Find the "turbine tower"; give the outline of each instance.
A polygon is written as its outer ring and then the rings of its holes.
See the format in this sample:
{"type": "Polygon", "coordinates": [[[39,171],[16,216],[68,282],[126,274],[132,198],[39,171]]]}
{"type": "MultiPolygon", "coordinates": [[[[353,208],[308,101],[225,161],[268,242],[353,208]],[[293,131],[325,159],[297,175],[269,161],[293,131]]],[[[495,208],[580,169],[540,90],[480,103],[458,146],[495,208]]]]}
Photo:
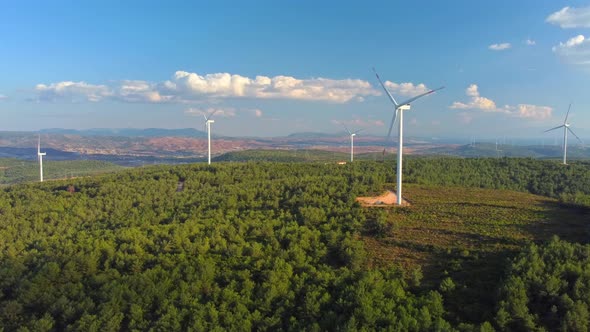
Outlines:
{"type": "Polygon", "coordinates": [[[568,131],[573,135],[582,143],[583,143],[581,139],[571,130],[570,125],[567,121],[571,107],[571,103],[570,102],[563,125],[558,126],[545,131],[546,132],[547,132],[564,127],[564,132],[563,153],[563,164],[566,165],[567,157],[567,135],[568,131]]]}
{"type": "Polygon", "coordinates": [[[210,118],[218,111],[214,111],[207,116],[203,114],[203,115],[205,119],[205,124],[207,132],[208,138],[208,163],[210,166],[211,162],[211,124],[215,122],[210,118]]]}
{"type": "Polygon", "coordinates": [[[397,167],[397,204],[402,205],[402,169],[403,135],[403,111],[410,111],[410,103],[420,98],[435,92],[444,88],[444,86],[413,97],[403,102],[398,103],[387,89],[374,68],[373,69],[380,84],[395,107],[395,112],[388,130],[387,139],[391,136],[391,132],[399,113],[399,125],[398,129],[399,133],[398,142],[397,167]]]}
{"type": "Polygon", "coordinates": [[[362,129],[359,129],[353,132],[351,132],[344,124],[343,126],[349,135],[350,137],[351,150],[350,153],[350,161],[352,164],[354,157],[354,135],[355,137],[358,132],[362,131],[362,129]]]}
{"type": "Polygon", "coordinates": [[[45,152],[43,153],[41,153],[40,148],[40,134],[38,137],[38,146],[37,155],[39,163],[40,171],[40,182],[43,182],[43,156],[47,155],[46,154],[45,152]]]}

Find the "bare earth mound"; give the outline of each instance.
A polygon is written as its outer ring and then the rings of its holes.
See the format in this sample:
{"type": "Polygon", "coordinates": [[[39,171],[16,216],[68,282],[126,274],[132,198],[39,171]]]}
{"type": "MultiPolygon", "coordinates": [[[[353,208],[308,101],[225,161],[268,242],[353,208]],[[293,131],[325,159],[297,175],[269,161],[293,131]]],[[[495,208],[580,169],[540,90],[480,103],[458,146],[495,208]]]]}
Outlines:
{"type": "MultiPolygon", "coordinates": [[[[396,204],[397,199],[397,195],[393,192],[388,190],[380,196],[366,197],[357,197],[356,200],[364,207],[378,207],[391,206],[396,204]]],[[[409,206],[410,204],[404,199],[402,199],[402,206],[409,206]]]]}

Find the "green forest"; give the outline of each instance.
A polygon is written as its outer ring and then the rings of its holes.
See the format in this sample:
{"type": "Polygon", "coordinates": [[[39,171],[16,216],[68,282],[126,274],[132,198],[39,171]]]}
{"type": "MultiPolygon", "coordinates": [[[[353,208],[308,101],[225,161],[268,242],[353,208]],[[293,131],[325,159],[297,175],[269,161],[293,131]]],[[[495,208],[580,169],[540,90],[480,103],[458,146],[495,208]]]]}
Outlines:
{"type": "MultiPolygon", "coordinates": [[[[124,169],[124,167],[108,162],[103,161],[85,160],[49,161],[44,160],[44,180],[65,179],[75,177],[86,176],[115,171],[124,169]]],[[[28,161],[11,158],[0,158],[0,185],[13,184],[27,182],[38,181],[40,176],[39,173],[39,164],[35,161],[28,161]]]]}
{"type": "Polygon", "coordinates": [[[565,166],[554,162],[529,159],[485,159],[409,158],[404,164],[410,208],[362,208],[354,198],[393,189],[395,162],[364,161],[353,164],[256,162],[144,167],[88,177],[6,186],[0,190],[0,322],[4,331],[72,331],[289,330],[298,331],[347,330],[443,331],[542,330],[587,331],[589,324],[590,289],[589,232],[590,163],[578,162],[565,166]],[[441,248],[427,237],[412,250],[437,254],[438,267],[430,269],[427,259],[413,259],[409,264],[380,256],[379,246],[398,244],[384,241],[418,227],[434,228],[441,224],[461,226],[458,221],[466,222],[461,233],[472,246],[441,248]],[[481,277],[495,289],[491,294],[479,288],[461,270],[488,264],[497,272],[481,277]],[[471,309],[460,304],[466,293],[487,303],[471,309]],[[522,231],[516,236],[503,235],[502,226],[522,231]],[[576,230],[571,232],[552,232],[558,223],[576,230]],[[546,230],[540,237],[531,228],[546,230]],[[530,209],[519,214],[512,205],[522,209],[530,209]],[[477,203],[482,196],[491,201],[477,203]]]}

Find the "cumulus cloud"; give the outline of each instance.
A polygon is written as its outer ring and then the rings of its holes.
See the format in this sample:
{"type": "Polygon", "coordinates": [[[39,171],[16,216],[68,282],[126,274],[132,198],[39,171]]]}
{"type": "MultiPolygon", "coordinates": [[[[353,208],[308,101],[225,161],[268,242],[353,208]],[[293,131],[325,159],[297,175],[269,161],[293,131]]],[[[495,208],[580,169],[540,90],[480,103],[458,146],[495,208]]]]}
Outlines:
{"type": "MultiPolygon", "coordinates": [[[[476,84],[471,84],[466,90],[466,95],[470,98],[469,102],[455,102],[448,108],[463,110],[477,110],[485,112],[502,113],[514,117],[537,120],[542,120],[551,117],[552,112],[552,108],[547,106],[540,106],[528,104],[519,104],[515,106],[510,105],[506,105],[502,107],[498,107],[494,101],[480,95],[478,87],[476,84]]],[[[473,117],[470,113],[462,112],[458,114],[463,123],[468,123],[472,121],[473,117]]]]}
{"type": "Polygon", "coordinates": [[[559,56],[565,62],[577,65],[590,65],[590,39],[586,39],[584,35],[578,35],[571,38],[564,43],[562,42],[552,48],[553,52],[559,56]]]}
{"type": "Polygon", "coordinates": [[[409,96],[412,97],[429,91],[425,84],[422,83],[415,85],[412,83],[398,83],[387,81],[384,84],[388,89],[391,92],[395,95],[409,96]]]}
{"type": "Polygon", "coordinates": [[[171,100],[172,96],[164,96],[158,91],[158,87],[154,84],[145,81],[137,80],[126,80],[121,82],[119,86],[115,89],[116,93],[113,93],[123,101],[132,102],[151,102],[155,103],[160,102],[167,101],[171,100]]]}
{"type": "Polygon", "coordinates": [[[288,76],[277,76],[273,77],[259,76],[252,78],[226,73],[209,74],[202,76],[196,73],[191,73],[183,71],[177,71],[172,80],[164,82],[165,89],[182,99],[192,99],[204,96],[221,97],[242,97],[268,99],[291,99],[343,103],[353,100],[361,100],[365,96],[380,94],[366,81],[355,79],[348,79],[338,80],[323,78],[299,79],[288,76]]]}
{"type": "Polygon", "coordinates": [[[551,14],[547,17],[546,22],[551,24],[560,26],[562,28],[586,28],[590,27],[590,7],[577,8],[569,7],[565,7],[560,10],[556,12],[551,14]]]}
{"type": "Polygon", "coordinates": [[[167,102],[187,102],[206,99],[233,98],[288,99],[344,103],[354,100],[361,101],[367,96],[381,95],[379,91],[373,88],[369,82],[358,79],[334,79],[322,78],[300,79],[294,77],[281,75],[273,77],[259,76],[252,78],[234,74],[224,73],[217,73],[202,75],[184,71],[177,71],[170,80],[157,83],[138,80],[128,80],[109,85],[95,85],[84,82],[73,82],[67,81],[49,84],[40,84],[36,86],[37,100],[46,100],[69,99],[73,101],[86,101],[97,102],[108,98],[128,102],[146,102],[150,103],[167,102]]]}
{"type": "Polygon", "coordinates": [[[499,44],[492,44],[488,46],[489,49],[495,51],[499,51],[506,50],[512,47],[510,43],[501,43],[499,44]]]}
{"type": "Polygon", "coordinates": [[[92,102],[98,102],[107,99],[129,102],[161,102],[172,99],[170,96],[162,96],[158,90],[156,85],[145,81],[135,80],[124,80],[112,86],[90,84],[82,81],[78,82],[65,81],[47,85],[43,84],[39,84],[34,88],[37,95],[37,100],[44,101],[69,100],[75,102],[87,101],[92,102]]]}
{"type": "Polygon", "coordinates": [[[475,84],[471,84],[466,90],[466,95],[472,98],[468,103],[455,102],[449,107],[452,109],[475,109],[482,110],[486,112],[493,112],[497,110],[495,102],[485,97],[481,97],[478,90],[478,86],[475,84]]]}
{"type": "Polygon", "coordinates": [[[82,82],[63,81],[65,82],[54,83],[47,85],[43,84],[39,84],[34,88],[38,95],[38,99],[42,101],[52,101],[63,98],[71,99],[73,101],[87,101],[96,102],[113,95],[113,93],[111,89],[105,85],[95,85],[82,82]]]}
{"type": "Polygon", "coordinates": [[[525,118],[539,120],[550,118],[552,113],[552,108],[547,106],[541,106],[526,104],[520,104],[515,107],[511,106],[509,109],[509,113],[517,117],[521,118],[525,118]]]}
{"type": "Polygon", "coordinates": [[[535,40],[527,39],[526,41],[525,39],[525,44],[528,46],[532,46],[536,45],[536,41],[535,40]]]}
{"type": "Polygon", "coordinates": [[[205,116],[209,116],[213,114],[214,117],[225,117],[227,118],[236,116],[236,110],[233,108],[209,108],[205,109],[195,108],[189,108],[184,111],[185,114],[192,116],[198,116],[200,117],[205,116]]]}

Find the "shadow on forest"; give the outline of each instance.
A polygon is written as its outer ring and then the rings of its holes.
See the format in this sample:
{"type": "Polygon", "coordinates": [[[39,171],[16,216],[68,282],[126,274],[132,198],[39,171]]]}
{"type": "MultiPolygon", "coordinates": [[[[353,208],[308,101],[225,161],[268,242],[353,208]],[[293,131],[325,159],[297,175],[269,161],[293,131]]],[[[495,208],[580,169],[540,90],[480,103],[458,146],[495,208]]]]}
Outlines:
{"type": "Polygon", "coordinates": [[[545,220],[537,223],[524,225],[522,227],[524,231],[532,235],[536,242],[547,241],[555,235],[561,239],[570,242],[585,244],[590,242],[590,207],[586,206],[549,200],[545,200],[540,203],[546,209],[545,220]]]}
{"type": "MultiPolygon", "coordinates": [[[[434,264],[424,270],[424,275],[439,276],[439,282],[448,274],[457,286],[454,290],[445,294],[445,301],[447,308],[455,317],[459,321],[483,322],[493,320],[496,310],[498,291],[510,260],[527,246],[525,242],[510,239],[469,234],[461,234],[460,237],[475,238],[479,241],[482,248],[489,248],[494,245],[499,250],[479,250],[472,253],[439,250],[433,252],[433,258],[434,264]]],[[[570,204],[566,204],[551,200],[544,200],[539,203],[545,210],[540,220],[517,226],[533,238],[533,242],[540,243],[549,241],[554,235],[569,242],[588,243],[590,238],[590,207],[570,204]]],[[[435,280],[426,281],[425,286],[432,287],[435,280]]],[[[497,206],[502,208],[506,206],[497,206]]]]}
{"type": "MultiPolygon", "coordinates": [[[[443,293],[446,307],[452,321],[480,323],[493,320],[495,315],[499,288],[511,258],[515,256],[528,245],[527,237],[538,243],[543,243],[555,236],[570,242],[588,243],[590,239],[590,207],[562,203],[549,199],[538,201],[536,205],[523,209],[535,217],[527,222],[511,224],[507,229],[520,230],[521,236],[505,237],[452,229],[428,228],[426,226],[406,227],[398,231],[394,225],[388,236],[378,239],[384,247],[380,250],[393,250],[397,248],[412,252],[420,253],[427,256],[421,267],[424,277],[420,288],[424,291],[436,288],[443,293]],[[456,287],[451,290],[444,290],[438,287],[447,276],[451,278],[456,287]],[[417,238],[421,231],[427,233],[426,238],[417,238]]],[[[463,202],[453,204],[471,207],[489,207],[496,209],[524,210],[518,207],[489,204],[479,204],[463,202]]],[[[392,261],[403,258],[393,256],[386,258],[392,261]]],[[[463,213],[456,213],[458,218],[467,216],[463,213]]],[[[401,214],[413,213],[408,210],[401,214]]],[[[485,224],[484,220],[476,223],[485,224]]]]}

